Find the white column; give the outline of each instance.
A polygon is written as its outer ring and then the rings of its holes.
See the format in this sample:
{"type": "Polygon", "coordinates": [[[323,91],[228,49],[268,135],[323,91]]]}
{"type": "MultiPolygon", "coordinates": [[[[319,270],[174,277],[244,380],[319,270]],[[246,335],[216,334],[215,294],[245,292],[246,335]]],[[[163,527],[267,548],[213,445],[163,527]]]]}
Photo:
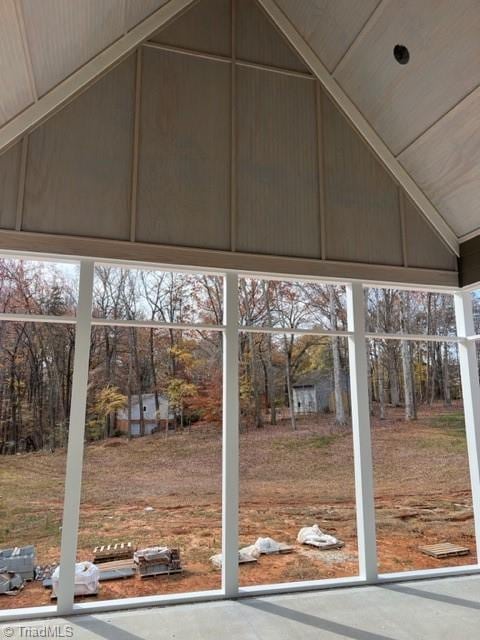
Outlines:
{"type": "Polygon", "coordinates": [[[365,312],[364,291],[361,283],[352,283],[347,286],[347,308],[348,330],[354,334],[348,337],[349,353],[353,441],[355,472],[355,482],[357,513],[357,531],[360,575],[370,581],[376,581],[377,575],[376,536],[373,479],[368,382],[368,373],[365,330],[365,312]]]}
{"type": "Polygon", "coordinates": [[[73,605],[74,589],[74,568],[76,558],[83,460],[87,392],[91,321],[94,262],[89,260],[82,260],[80,267],[79,298],[78,302],[73,373],[66,470],[60,567],[60,591],[58,595],[58,614],[63,615],[70,613],[73,605]]]}
{"type": "MultiPolygon", "coordinates": [[[[480,544],[480,390],[478,368],[475,341],[463,340],[458,345],[462,390],[468,455],[476,538],[477,556],[477,562],[479,562],[480,544]]],[[[472,293],[467,292],[459,292],[454,295],[457,330],[457,335],[462,338],[475,335],[473,317],[472,293]]]]}
{"type": "Polygon", "coordinates": [[[226,327],[223,334],[223,411],[222,520],[222,588],[227,597],[232,597],[238,594],[238,552],[239,468],[239,369],[238,355],[239,337],[238,329],[239,321],[238,278],[236,273],[227,273],[225,277],[224,294],[224,323],[226,327]]]}

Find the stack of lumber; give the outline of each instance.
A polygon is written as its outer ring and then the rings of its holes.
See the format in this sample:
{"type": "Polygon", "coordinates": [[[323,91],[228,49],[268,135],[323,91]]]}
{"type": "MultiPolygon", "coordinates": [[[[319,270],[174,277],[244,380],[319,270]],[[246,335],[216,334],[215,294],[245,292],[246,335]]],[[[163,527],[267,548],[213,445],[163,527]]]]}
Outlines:
{"type": "Polygon", "coordinates": [[[93,551],[93,560],[94,564],[98,564],[113,561],[128,559],[132,559],[134,551],[134,549],[131,542],[124,543],[120,543],[98,546],[95,547],[93,551]]]}
{"type": "Polygon", "coordinates": [[[178,573],[182,571],[179,550],[166,547],[152,547],[138,550],[134,554],[134,561],[137,566],[138,573],[141,578],[151,576],[178,573]]]}

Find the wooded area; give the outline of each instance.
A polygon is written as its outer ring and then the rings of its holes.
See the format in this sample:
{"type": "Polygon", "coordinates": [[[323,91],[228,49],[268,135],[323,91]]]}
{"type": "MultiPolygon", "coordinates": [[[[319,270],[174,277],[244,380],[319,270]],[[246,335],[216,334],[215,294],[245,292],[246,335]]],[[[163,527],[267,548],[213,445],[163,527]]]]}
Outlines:
{"type": "MultiPolygon", "coordinates": [[[[124,407],[131,418],[132,396],[137,396],[140,409],[140,436],[145,433],[142,394],[154,394],[158,414],[160,396],[167,398],[173,417],[169,425],[157,423],[157,429],[184,428],[197,421],[220,425],[222,393],[222,332],[195,329],[195,323],[222,324],[223,282],[221,276],[120,268],[97,264],[95,271],[93,318],[112,320],[147,320],[192,324],[191,330],[144,328],[107,325],[92,328],[86,439],[95,440],[118,435],[117,414],[124,407]]],[[[299,376],[320,371],[331,379],[332,405],[337,425],[349,423],[348,395],[342,387],[342,380],[348,379],[348,346],[346,338],[291,334],[288,329],[347,330],[344,286],[242,278],[239,284],[241,325],[256,331],[240,331],[240,403],[242,428],[258,428],[288,418],[294,431],[297,419],[293,406],[292,388],[299,376]],[[274,327],[279,333],[261,332],[262,327],[274,327]]],[[[67,439],[75,336],[75,325],[4,321],[0,323],[0,451],[6,453],[64,447],[67,439]]],[[[448,405],[461,395],[456,346],[445,342],[418,342],[379,339],[367,340],[371,404],[372,411],[384,419],[388,406],[404,407],[405,420],[415,420],[417,406],[440,401],[448,405]]],[[[0,308],[3,312],[71,316],[76,313],[78,273],[76,266],[5,259],[0,262],[0,308]]],[[[387,289],[370,289],[366,291],[367,331],[374,333],[406,333],[448,336],[456,335],[452,295],[387,289]]]]}

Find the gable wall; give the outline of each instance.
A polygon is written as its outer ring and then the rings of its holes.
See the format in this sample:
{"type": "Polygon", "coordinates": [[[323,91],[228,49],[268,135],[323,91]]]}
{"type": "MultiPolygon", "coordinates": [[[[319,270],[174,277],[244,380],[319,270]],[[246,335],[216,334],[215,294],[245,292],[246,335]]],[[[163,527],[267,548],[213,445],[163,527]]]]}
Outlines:
{"type": "Polygon", "coordinates": [[[230,0],[203,0],[152,38],[151,42],[110,72],[76,100],[29,135],[27,141],[0,157],[0,227],[18,232],[14,235],[0,234],[0,246],[43,246],[52,240],[56,249],[63,242],[69,253],[83,254],[86,246],[108,255],[168,258],[203,262],[207,266],[253,269],[264,263],[270,272],[285,269],[307,275],[355,276],[361,264],[371,278],[410,281],[456,283],[456,259],[327,97],[318,83],[253,2],[241,0],[232,20],[230,0]],[[80,238],[105,239],[111,244],[81,243],[80,238]]]}

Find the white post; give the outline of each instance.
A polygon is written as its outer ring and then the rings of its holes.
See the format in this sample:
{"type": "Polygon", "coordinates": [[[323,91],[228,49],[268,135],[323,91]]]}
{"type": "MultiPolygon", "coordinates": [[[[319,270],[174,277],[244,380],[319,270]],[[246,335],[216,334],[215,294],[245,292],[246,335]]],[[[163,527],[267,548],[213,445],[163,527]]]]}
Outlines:
{"type": "Polygon", "coordinates": [[[225,277],[224,294],[224,323],[225,327],[223,335],[223,447],[222,458],[223,462],[222,477],[222,588],[226,597],[235,597],[238,593],[238,551],[239,469],[239,366],[238,357],[239,335],[239,319],[238,278],[236,273],[227,273],[225,277]]]}
{"type": "MultiPolygon", "coordinates": [[[[480,390],[476,348],[476,342],[464,339],[458,345],[466,434],[474,518],[477,554],[477,563],[480,562],[478,555],[480,551],[480,390]]],[[[475,335],[474,327],[472,296],[471,292],[458,292],[454,295],[457,335],[462,338],[475,335]]]]}
{"type": "Polygon", "coordinates": [[[364,291],[361,283],[351,283],[346,286],[348,330],[354,334],[348,337],[349,351],[350,378],[355,479],[357,518],[357,531],[359,562],[359,575],[372,583],[377,579],[376,535],[371,441],[367,359],[365,329],[365,312],[364,291]]]}
{"type": "Polygon", "coordinates": [[[80,267],[79,296],[76,327],[74,360],[66,469],[62,535],[61,540],[60,578],[57,606],[58,614],[65,615],[72,611],[74,594],[74,570],[76,558],[83,460],[85,422],[90,342],[94,264],[91,260],[82,260],[80,267]]]}

